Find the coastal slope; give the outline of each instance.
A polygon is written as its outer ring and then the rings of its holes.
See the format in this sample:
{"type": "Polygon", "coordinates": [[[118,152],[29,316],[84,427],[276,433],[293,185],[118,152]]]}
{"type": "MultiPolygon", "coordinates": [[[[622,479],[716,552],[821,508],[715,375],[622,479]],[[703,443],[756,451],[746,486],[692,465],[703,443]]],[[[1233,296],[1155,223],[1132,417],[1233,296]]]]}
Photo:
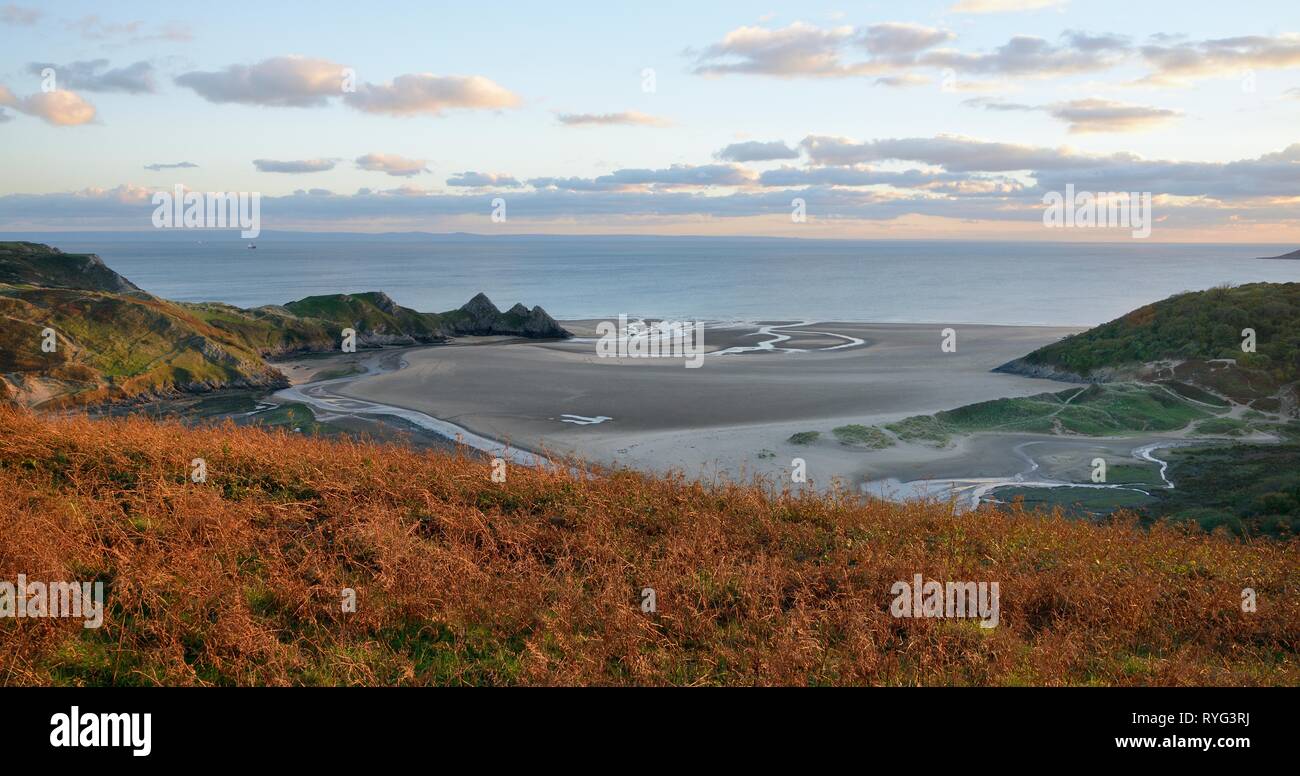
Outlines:
{"type": "Polygon", "coordinates": [[[442,314],[420,312],[398,305],[383,292],[318,296],[249,310],[219,303],[176,303],[147,294],[91,254],[66,254],[51,246],[26,242],[2,242],[0,250],[0,399],[31,406],[55,407],[132,401],[228,388],[273,389],[287,386],[286,378],[267,359],[303,353],[338,351],[344,329],[354,329],[358,348],[443,343],[455,335],[511,335],[529,338],[564,338],[571,336],[538,306],[529,311],[520,304],[503,314],[482,293],[458,310],[442,314]]]}
{"type": "Polygon", "coordinates": [[[1300,682],[1295,635],[1300,632],[1300,544],[1267,542],[1245,544],[1170,528],[1081,522],[1009,506],[966,516],[941,503],[893,504],[740,485],[685,483],[680,478],[511,466],[502,482],[487,459],[360,442],[333,443],[296,434],[127,420],[42,417],[20,409],[0,408],[0,560],[8,577],[109,580],[102,627],[91,629],[72,619],[51,619],[37,627],[0,619],[0,661],[9,685],[737,685],[1294,685],[1300,682]],[[926,580],[998,583],[996,628],[991,608],[962,619],[907,618],[890,614],[896,583],[926,580]],[[1258,612],[1242,612],[1242,588],[1258,595],[1258,612]],[[206,481],[191,481],[189,461],[205,459],[206,481]]]}
{"type": "Polygon", "coordinates": [[[1166,383],[1196,399],[1205,392],[1265,411],[1285,410],[1294,417],[1297,404],[1295,384],[1300,378],[1300,283],[1255,283],[1180,294],[1135,310],[1118,319],[1045,346],[999,367],[996,371],[1079,382],[1110,382],[1128,380],[1166,383]]]}

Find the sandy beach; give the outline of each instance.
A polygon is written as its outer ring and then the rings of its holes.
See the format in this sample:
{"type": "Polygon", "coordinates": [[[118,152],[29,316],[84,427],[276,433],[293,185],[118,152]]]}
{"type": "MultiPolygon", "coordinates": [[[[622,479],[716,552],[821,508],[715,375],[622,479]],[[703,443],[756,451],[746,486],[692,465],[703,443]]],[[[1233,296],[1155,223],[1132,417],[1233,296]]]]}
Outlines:
{"type": "Polygon", "coordinates": [[[793,323],[713,324],[704,338],[709,352],[701,368],[687,369],[680,358],[599,358],[596,353],[593,321],[564,322],[578,336],[567,342],[459,339],[455,344],[402,350],[398,360],[386,355],[389,370],[331,380],[315,397],[332,396],[335,410],[348,411],[350,398],[360,407],[390,406],[420,413],[515,448],[557,456],[573,455],[598,464],[658,471],[679,470],[694,478],[767,476],[786,481],[793,457],[806,460],[809,481],[825,486],[836,479],[846,485],[891,478],[906,481],[960,474],[1011,475],[1025,466],[1009,441],[1001,444],[958,439],[946,450],[905,442],[880,451],[844,446],[831,437],[831,428],[847,424],[874,425],[990,399],[1062,390],[1061,383],[990,372],[994,367],[1073,332],[1073,328],[956,325],[956,353],[941,350],[942,324],[793,323]],[[822,438],[809,446],[787,442],[792,433],[820,430],[822,438]]]}

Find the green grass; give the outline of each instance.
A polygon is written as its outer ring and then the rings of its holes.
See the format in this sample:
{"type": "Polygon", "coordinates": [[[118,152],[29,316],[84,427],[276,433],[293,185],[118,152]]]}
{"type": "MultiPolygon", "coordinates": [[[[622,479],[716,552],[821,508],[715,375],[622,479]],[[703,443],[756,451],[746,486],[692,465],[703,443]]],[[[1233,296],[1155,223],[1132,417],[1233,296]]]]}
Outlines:
{"type": "Polygon", "coordinates": [[[945,447],[949,444],[951,433],[933,416],[924,415],[909,417],[895,423],[888,424],[884,427],[894,433],[901,441],[927,444],[937,447],[945,447]]]}
{"type": "Polygon", "coordinates": [[[859,424],[850,424],[834,428],[831,432],[842,445],[880,449],[886,448],[894,445],[894,440],[882,430],[875,426],[866,426],[859,424]]]}
{"type": "Polygon", "coordinates": [[[809,445],[817,441],[821,435],[819,431],[805,431],[798,432],[790,436],[787,441],[792,444],[801,445],[809,445]]]}
{"type": "Polygon", "coordinates": [[[1209,392],[1195,386],[1176,380],[1162,380],[1157,383],[1168,388],[1184,398],[1226,409],[1231,407],[1231,403],[1209,392]]]}
{"type": "Polygon", "coordinates": [[[1111,484],[1116,484],[1163,487],[1163,481],[1160,477],[1159,470],[1156,466],[1147,464],[1121,463],[1108,466],[1106,473],[1106,483],[1111,484]]]}
{"type": "Polygon", "coordinates": [[[1249,424],[1241,420],[1230,418],[1211,418],[1197,422],[1193,428],[1194,433],[1204,435],[1219,435],[1240,436],[1248,434],[1251,430],[1249,424]]]}
{"type": "Polygon", "coordinates": [[[337,433],[335,429],[316,421],[311,409],[305,404],[294,402],[289,402],[254,416],[257,423],[264,426],[289,430],[297,430],[301,433],[312,435],[324,435],[337,433]]]}
{"type": "Polygon", "coordinates": [[[1092,436],[1123,435],[1140,432],[1178,430],[1196,420],[1208,417],[1210,413],[1172,395],[1158,386],[1120,383],[1103,385],[1098,384],[1028,397],[1001,399],[978,403],[936,414],[935,419],[944,429],[952,432],[1007,431],[1038,433],[1060,432],[1092,436]]]}
{"type": "Polygon", "coordinates": [[[1181,448],[1163,451],[1170,464],[1169,475],[1176,488],[1157,492],[1160,501],[1142,511],[1148,520],[1160,518],[1195,522],[1207,531],[1222,527],[1237,535],[1296,536],[1300,531],[1300,444],[1236,444],[1181,448]]]}
{"type": "Polygon", "coordinates": [[[1000,501],[1009,502],[1022,498],[1026,507],[1061,507],[1069,514],[1077,516],[1109,513],[1119,509],[1132,509],[1155,503],[1155,499],[1142,493],[1130,490],[1064,487],[1050,488],[1038,488],[1009,486],[993,490],[992,495],[1000,501]]]}

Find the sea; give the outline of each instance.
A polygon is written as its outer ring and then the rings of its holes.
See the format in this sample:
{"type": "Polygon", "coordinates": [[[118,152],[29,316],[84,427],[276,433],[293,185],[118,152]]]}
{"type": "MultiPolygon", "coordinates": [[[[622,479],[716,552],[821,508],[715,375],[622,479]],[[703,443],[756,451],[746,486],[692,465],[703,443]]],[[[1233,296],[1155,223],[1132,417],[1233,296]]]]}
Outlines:
{"type": "Polygon", "coordinates": [[[1259,259],[1294,251],[1295,245],[1050,242],[809,240],[768,238],[626,236],[492,236],[412,233],[386,234],[263,232],[252,244],[234,232],[153,231],[146,233],[0,233],[0,240],[27,239],[51,244],[65,251],[94,253],[141,288],[161,297],[182,301],[218,301],[244,307],[284,303],[313,295],[379,290],[417,310],[439,312],[456,308],[483,291],[503,310],[517,302],[541,306],[558,319],[614,318],[620,314],[687,320],[732,321],[794,320],[1088,326],[1112,320],[1137,307],[1182,292],[1232,283],[1300,281],[1300,261],[1259,259]]]}

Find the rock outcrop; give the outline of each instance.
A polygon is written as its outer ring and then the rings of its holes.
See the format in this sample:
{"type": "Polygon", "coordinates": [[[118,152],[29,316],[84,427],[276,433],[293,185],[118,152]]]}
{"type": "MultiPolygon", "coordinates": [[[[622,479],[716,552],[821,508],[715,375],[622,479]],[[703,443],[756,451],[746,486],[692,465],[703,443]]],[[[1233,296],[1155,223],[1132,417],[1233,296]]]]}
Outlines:
{"type": "Polygon", "coordinates": [[[508,335],[542,339],[549,338],[569,338],[573,334],[562,328],[541,306],[534,306],[531,310],[518,302],[503,314],[485,294],[480,292],[459,309],[441,315],[451,333],[466,336],[508,335]]]}

